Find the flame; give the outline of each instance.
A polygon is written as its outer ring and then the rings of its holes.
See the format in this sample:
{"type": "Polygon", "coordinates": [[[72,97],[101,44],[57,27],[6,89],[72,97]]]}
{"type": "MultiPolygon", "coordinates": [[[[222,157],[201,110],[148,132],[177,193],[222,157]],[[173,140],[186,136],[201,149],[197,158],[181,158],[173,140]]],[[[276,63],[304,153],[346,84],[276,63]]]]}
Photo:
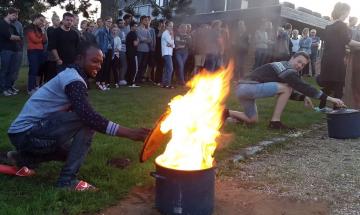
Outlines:
{"type": "Polygon", "coordinates": [[[191,88],[185,95],[179,95],[173,98],[169,104],[170,108],[170,114],[162,121],[160,131],[165,134],[171,130],[172,136],[166,147],[165,152],[156,158],[156,163],[164,167],[181,170],[196,170],[212,168],[214,159],[213,155],[217,145],[216,139],[220,134],[219,130],[222,124],[222,115],[225,107],[224,102],[230,90],[230,81],[232,76],[233,66],[231,62],[227,68],[222,68],[217,71],[212,73],[203,71],[195,76],[192,80],[186,84],[191,88]]]}

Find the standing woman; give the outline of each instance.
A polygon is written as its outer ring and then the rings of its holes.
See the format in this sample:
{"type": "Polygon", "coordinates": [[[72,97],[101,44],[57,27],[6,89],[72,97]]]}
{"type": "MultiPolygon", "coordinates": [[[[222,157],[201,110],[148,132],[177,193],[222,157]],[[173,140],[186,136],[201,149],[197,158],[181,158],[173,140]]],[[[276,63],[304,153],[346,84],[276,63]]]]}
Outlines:
{"type": "Polygon", "coordinates": [[[44,27],[45,27],[45,18],[42,14],[38,14],[34,16],[33,21],[26,29],[26,37],[28,46],[27,51],[28,58],[29,64],[28,83],[27,88],[29,94],[32,95],[38,88],[37,78],[39,73],[40,66],[45,62],[44,49],[44,45],[47,40],[44,27]]]}
{"type": "MultiPolygon", "coordinates": [[[[317,79],[318,84],[322,87],[323,92],[328,95],[334,94],[335,98],[343,98],[343,89],[345,82],[346,67],[345,62],[345,57],[346,51],[345,46],[348,45],[353,48],[358,49],[360,48],[360,43],[353,40],[351,40],[351,32],[347,25],[343,21],[348,17],[351,8],[348,4],[337,2],[332,12],[333,23],[327,26],[326,27],[323,36],[324,44],[324,48],[323,55],[321,61],[321,72],[317,79]]],[[[319,108],[323,108],[327,105],[325,101],[320,103],[319,108]]]]}
{"type": "Polygon", "coordinates": [[[188,36],[186,32],[186,24],[181,24],[178,29],[178,33],[175,37],[175,43],[176,47],[175,52],[175,57],[178,67],[178,79],[177,84],[181,85],[185,85],[184,71],[186,60],[187,62],[188,54],[188,36]]]}
{"type": "Polygon", "coordinates": [[[169,21],[166,21],[165,25],[166,29],[163,33],[161,39],[162,56],[164,60],[165,71],[164,71],[162,79],[162,87],[171,89],[174,88],[171,84],[172,75],[173,71],[173,64],[172,60],[173,50],[175,47],[174,39],[173,26],[173,22],[169,21]]]}
{"type": "MultiPolygon", "coordinates": [[[[300,39],[299,46],[300,47],[299,51],[302,51],[306,52],[310,57],[311,53],[311,50],[312,40],[309,36],[309,28],[304,28],[302,32],[302,38],[300,39]]],[[[310,61],[303,69],[301,74],[303,75],[310,76],[309,69],[309,67],[310,61]]]]}

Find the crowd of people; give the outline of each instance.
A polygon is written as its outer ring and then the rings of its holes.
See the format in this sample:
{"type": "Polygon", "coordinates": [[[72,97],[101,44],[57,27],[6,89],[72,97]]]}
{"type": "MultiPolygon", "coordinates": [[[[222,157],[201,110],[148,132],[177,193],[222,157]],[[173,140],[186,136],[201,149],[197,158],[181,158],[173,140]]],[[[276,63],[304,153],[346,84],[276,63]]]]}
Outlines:
{"type": "Polygon", "coordinates": [[[360,42],[355,41],[360,34],[358,28],[349,29],[344,21],[349,16],[350,6],[343,3],[337,3],[332,13],[333,23],[325,27],[322,37],[323,45],[320,74],[316,79],[322,91],[304,81],[300,75],[315,75],[320,41],[315,29],[303,28],[301,38],[299,32],[288,23],[272,32],[272,23],[265,20],[252,37],[243,21],[237,22],[234,30],[230,31],[228,26],[220,20],[215,20],[208,24],[203,24],[194,30],[190,24],[179,24],[176,28],[171,20],[152,20],[147,16],[141,16],[138,24],[129,13],[114,22],[110,16],[96,22],[82,21],[78,30],[78,16],[67,12],[63,14],[62,21],[55,13],[52,18],[53,26],[47,27],[45,16],[39,14],[34,16],[32,23],[26,26],[23,33],[21,23],[17,21],[19,10],[10,7],[5,17],[0,22],[0,47],[1,51],[0,86],[4,96],[16,95],[18,91],[14,86],[21,63],[22,47],[26,38],[29,63],[27,90],[31,95],[18,116],[12,123],[7,133],[16,150],[0,154],[0,161],[19,167],[23,166],[35,168],[42,162],[57,160],[65,162],[56,185],[60,187],[76,190],[96,189],[93,185],[75,178],[90,148],[94,131],[110,135],[143,141],[147,136],[150,130],[142,128],[127,128],[109,120],[94,111],[88,100],[89,78],[93,78],[98,89],[104,91],[124,85],[131,87],[139,87],[145,82],[151,82],[155,85],[170,89],[174,87],[173,81],[175,78],[177,86],[183,86],[189,78],[203,68],[212,73],[228,63],[230,58],[235,58],[237,86],[236,95],[245,112],[225,109],[224,119],[229,117],[247,124],[256,123],[258,119],[256,100],[265,97],[278,97],[268,127],[272,129],[292,129],[281,122],[281,117],[289,99],[304,101],[306,106],[314,107],[310,98],[320,99],[319,109],[323,109],[328,101],[332,103],[334,108],[346,107],[342,99],[346,66],[344,59],[346,54],[346,45],[355,50],[360,50],[360,42]],[[251,72],[244,73],[251,41],[255,43],[255,63],[251,72]],[[174,78],[174,66],[177,74],[174,78]]]}

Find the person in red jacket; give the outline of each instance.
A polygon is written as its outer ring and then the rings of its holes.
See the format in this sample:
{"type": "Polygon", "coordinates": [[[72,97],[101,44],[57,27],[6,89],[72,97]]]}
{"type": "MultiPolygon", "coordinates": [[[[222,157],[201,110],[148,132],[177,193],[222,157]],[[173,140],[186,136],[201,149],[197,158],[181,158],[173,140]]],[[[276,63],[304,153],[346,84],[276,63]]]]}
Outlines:
{"type": "Polygon", "coordinates": [[[46,34],[44,33],[45,21],[46,21],[44,16],[40,14],[34,15],[33,22],[26,29],[27,48],[27,52],[29,64],[28,83],[27,89],[29,94],[32,95],[36,90],[38,86],[37,83],[37,79],[40,66],[44,63],[45,59],[44,50],[44,45],[47,40],[46,34]]]}

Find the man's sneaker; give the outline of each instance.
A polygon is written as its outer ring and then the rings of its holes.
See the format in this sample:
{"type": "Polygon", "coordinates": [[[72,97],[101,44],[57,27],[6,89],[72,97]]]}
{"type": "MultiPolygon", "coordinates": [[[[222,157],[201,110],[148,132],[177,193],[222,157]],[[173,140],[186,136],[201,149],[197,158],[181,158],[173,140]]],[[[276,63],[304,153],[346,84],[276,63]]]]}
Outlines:
{"type": "Polygon", "coordinates": [[[6,91],[3,91],[3,95],[6,96],[13,96],[14,94],[8,90],[4,90],[6,91]]]}
{"type": "Polygon", "coordinates": [[[297,129],[290,127],[289,127],[281,123],[281,121],[270,121],[268,127],[270,129],[279,130],[283,130],[294,131],[297,129]]]}
{"type": "Polygon", "coordinates": [[[121,86],[123,86],[127,85],[127,81],[125,80],[120,80],[118,84],[121,86]]]}
{"type": "Polygon", "coordinates": [[[16,88],[13,86],[11,88],[12,91],[18,93],[20,90],[16,88]]]}
{"type": "Polygon", "coordinates": [[[119,88],[119,85],[117,84],[115,84],[115,88],[119,88]]]}
{"type": "Polygon", "coordinates": [[[10,151],[6,152],[0,152],[0,163],[9,165],[16,166],[16,156],[19,154],[15,151],[10,151]]]}
{"type": "Polygon", "coordinates": [[[17,95],[19,93],[11,88],[7,90],[14,95],[17,95]]]}
{"type": "Polygon", "coordinates": [[[317,112],[328,113],[333,111],[334,110],[328,107],[321,108],[317,107],[314,108],[315,112],[317,112]]]}
{"type": "Polygon", "coordinates": [[[30,91],[28,91],[28,95],[32,96],[37,90],[35,87],[34,89],[33,89],[30,91]]]}
{"type": "Polygon", "coordinates": [[[57,182],[56,186],[60,188],[74,191],[98,191],[99,189],[85,181],[75,179],[70,182],[65,182],[67,183],[61,182],[57,182]]]}
{"type": "Polygon", "coordinates": [[[135,84],[133,84],[128,87],[132,88],[136,88],[141,87],[135,84]]]}

